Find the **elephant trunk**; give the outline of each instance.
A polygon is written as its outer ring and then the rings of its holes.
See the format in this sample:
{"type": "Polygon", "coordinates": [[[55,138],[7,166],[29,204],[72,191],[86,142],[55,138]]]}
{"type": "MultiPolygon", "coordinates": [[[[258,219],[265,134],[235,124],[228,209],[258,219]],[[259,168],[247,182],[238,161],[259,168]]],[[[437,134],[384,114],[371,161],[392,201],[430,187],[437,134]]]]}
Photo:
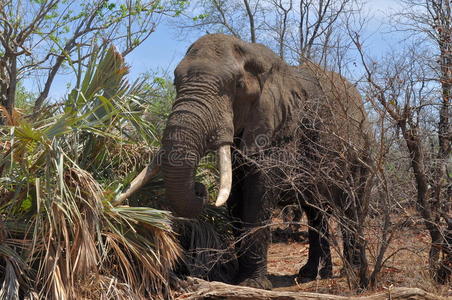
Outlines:
{"type": "Polygon", "coordinates": [[[191,218],[198,216],[201,212],[204,204],[208,202],[208,196],[206,188],[200,183],[195,181],[195,172],[199,162],[208,149],[207,142],[207,133],[212,131],[213,126],[199,104],[201,100],[192,93],[188,96],[184,93],[180,93],[177,98],[167,122],[162,141],[161,169],[164,179],[166,200],[176,216],[191,218]]]}
{"type": "Polygon", "coordinates": [[[205,155],[208,150],[217,150],[220,173],[220,187],[216,206],[224,205],[231,191],[232,175],[232,170],[230,146],[233,140],[233,118],[231,102],[227,95],[218,92],[220,84],[208,79],[200,81],[191,81],[190,84],[178,86],[178,94],[167,122],[162,141],[162,147],[155,162],[143,170],[137,178],[133,180],[130,188],[118,197],[116,203],[120,203],[143,185],[158,172],[158,167],[163,174],[166,192],[166,200],[176,215],[190,218],[195,217],[201,213],[204,204],[208,202],[208,195],[206,187],[195,180],[195,172],[200,159],[205,155]]]}
{"type": "MultiPolygon", "coordinates": [[[[208,200],[206,188],[200,183],[195,182],[192,180],[185,180],[193,178],[195,168],[189,166],[176,168],[172,164],[171,159],[166,158],[162,163],[164,163],[164,174],[167,191],[167,195],[168,199],[180,199],[171,202],[175,212],[182,216],[191,217],[198,215],[202,209],[202,207],[208,200]]],[[[220,174],[220,184],[218,196],[215,205],[222,206],[227,200],[231,191],[232,181],[232,167],[230,145],[224,145],[219,148],[217,152],[220,174]]],[[[160,170],[160,166],[157,162],[153,162],[142,170],[138,176],[132,181],[129,188],[121,194],[113,202],[114,206],[120,205],[125,200],[153,178],[160,170]]]]}
{"type": "Polygon", "coordinates": [[[201,183],[195,182],[195,171],[200,159],[210,150],[219,150],[220,168],[223,174],[230,174],[221,176],[220,192],[218,203],[224,203],[230,194],[232,177],[230,151],[230,146],[224,146],[232,144],[233,136],[232,105],[228,96],[219,92],[221,85],[216,78],[210,78],[207,74],[198,80],[191,79],[190,82],[177,85],[178,94],[167,122],[162,141],[163,151],[161,169],[164,177],[166,192],[166,199],[176,214],[183,217],[194,217],[200,214],[204,205],[208,200],[208,194],[206,188],[201,183]]]}
{"type": "MultiPolygon", "coordinates": [[[[173,148],[169,154],[164,156],[161,169],[163,173],[166,191],[166,198],[176,215],[189,218],[195,217],[201,213],[203,207],[208,201],[208,192],[204,185],[194,180],[195,171],[199,161],[199,155],[191,153],[186,150],[181,152],[173,148]],[[181,158],[180,162],[177,158],[181,158]]],[[[220,206],[224,204],[228,198],[231,190],[232,180],[232,169],[230,145],[224,145],[219,148],[217,153],[220,173],[220,186],[218,196],[215,205],[220,206]]]]}
{"type": "Polygon", "coordinates": [[[163,174],[166,192],[166,199],[173,211],[177,216],[191,218],[198,216],[201,212],[204,204],[208,202],[208,196],[206,188],[200,182],[195,182],[194,178],[196,167],[198,163],[198,159],[196,159],[187,163],[187,153],[178,152],[178,150],[170,150],[169,154],[163,156],[161,169],[163,174]],[[182,160],[174,159],[172,158],[180,156],[182,160]]]}

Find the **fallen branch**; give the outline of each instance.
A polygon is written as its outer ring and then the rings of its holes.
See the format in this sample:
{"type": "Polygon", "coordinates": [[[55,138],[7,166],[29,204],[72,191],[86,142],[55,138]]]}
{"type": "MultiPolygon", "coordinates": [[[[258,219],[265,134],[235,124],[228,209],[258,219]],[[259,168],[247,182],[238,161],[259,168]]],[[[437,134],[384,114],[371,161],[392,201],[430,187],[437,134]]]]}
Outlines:
{"type": "Polygon", "coordinates": [[[311,299],[334,300],[351,300],[355,299],[366,300],[384,300],[388,299],[395,300],[445,300],[446,298],[432,294],[417,288],[407,288],[401,287],[389,289],[385,292],[380,293],[368,296],[354,296],[350,297],[306,292],[293,292],[271,291],[247,287],[230,285],[219,282],[210,282],[195,278],[187,278],[186,285],[186,292],[178,297],[179,300],[198,300],[202,299],[217,300],[250,300],[254,299],[261,300],[307,300],[311,299]]]}

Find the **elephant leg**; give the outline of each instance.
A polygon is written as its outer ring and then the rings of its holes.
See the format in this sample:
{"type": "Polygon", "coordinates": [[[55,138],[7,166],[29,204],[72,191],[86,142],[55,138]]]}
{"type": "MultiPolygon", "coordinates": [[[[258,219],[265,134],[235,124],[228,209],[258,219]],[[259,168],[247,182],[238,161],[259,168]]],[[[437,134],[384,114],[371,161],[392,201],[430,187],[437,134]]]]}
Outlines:
{"type": "Polygon", "coordinates": [[[309,250],[307,263],[300,269],[298,277],[301,283],[308,282],[316,279],[318,274],[323,278],[327,278],[332,276],[332,265],[330,248],[328,240],[329,231],[326,216],[321,212],[311,207],[306,209],[306,213],[308,220],[309,228],[308,232],[309,240],[309,250]]]}
{"type": "MultiPolygon", "coordinates": [[[[365,252],[365,244],[363,244],[353,231],[353,229],[347,228],[342,228],[343,244],[343,253],[346,265],[351,272],[349,275],[352,275],[352,279],[356,281],[357,285],[363,288],[367,287],[368,284],[367,269],[368,264],[365,252]]],[[[344,276],[348,270],[344,267],[341,272],[344,276]]]]}
{"type": "Polygon", "coordinates": [[[290,220],[287,220],[291,222],[291,223],[289,227],[290,231],[290,235],[293,237],[299,232],[301,225],[299,224],[301,221],[303,212],[302,211],[298,205],[291,205],[290,208],[289,207],[292,217],[290,220]]]}
{"type": "MultiPolygon", "coordinates": [[[[357,196],[357,200],[351,202],[348,209],[344,213],[345,218],[341,222],[341,227],[343,242],[343,254],[346,266],[352,271],[353,277],[355,277],[359,286],[365,288],[368,284],[367,270],[368,265],[365,248],[366,250],[365,240],[361,237],[362,233],[360,230],[364,230],[360,226],[364,221],[358,212],[362,212],[363,208],[359,206],[362,201],[362,199],[365,195],[361,189],[358,189],[357,196]]],[[[344,192],[343,199],[347,199],[344,192]]],[[[343,200],[342,203],[346,203],[347,200],[343,200]]],[[[365,213],[363,213],[364,217],[365,213]]]]}
{"type": "Polygon", "coordinates": [[[360,254],[359,247],[356,242],[354,235],[351,231],[352,229],[343,227],[342,225],[341,232],[342,230],[343,246],[343,256],[347,263],[352,269],[359,268],[360,264],[360,254]]]}
{"type": "Polygon", "coordinates": [[[241,182],[233,187],[232,201],[228,202],[232,216],[236,220],[236,235],[239,240],[238,249],[238,254],[239,272],[237,280],[239,284],[259,288],[268,289],[272,288],[271,282],[266,278],[267,270],[267,252],[270,240],[270,230],[268,226],[263,226],[270,217],[270,212],[264,200],[265,187],[262,174],[256,172],[242,178],[241,182]]]}
{"type": "Polygon", "coordinates": [[[324,239],[324,244],[322,247],[320,263],[320,267],[319,274],[321,279],[331,278],[333,275],[332,264],[332,260],[330,248],[329,243],[327,239],[324,239]]]}

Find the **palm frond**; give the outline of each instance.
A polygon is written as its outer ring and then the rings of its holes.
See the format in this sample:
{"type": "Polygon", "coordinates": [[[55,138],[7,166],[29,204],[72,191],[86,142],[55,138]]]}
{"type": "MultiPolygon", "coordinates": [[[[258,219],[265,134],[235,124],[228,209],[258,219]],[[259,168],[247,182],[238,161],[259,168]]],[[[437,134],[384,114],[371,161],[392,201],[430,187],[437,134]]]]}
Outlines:
{"type": "Polygon", "coordinates": [[[113,193],[110,189],[117,185],[118,176],[129,169],[140,169],[151,158],[158,134],[148,122],[138,116],[145,108],[141,99],[143,85],[137,84],[129,86],[125,78],[128,69],[119,53],[111,46],[105,53],[93,56],[79,87],[71,92],[64,103],[53,106],[34,120],[21,119],[11,127],[0,128],[0,145],[7,145],[8,151],[0,159],[0,195],[7,195],[0,203],[0,216],[8,234],[16,239],[0,236],[0,268],[5,275],[0,278],[2,295],[15,297],[19,291],[33,299],[66,299],[91,298],[95,299],[117,297],[121,299],[158,298],[168,293],[167,286],[170,272],[181,252],[172,229],[170,213],[145,207],[113,207],[110,203],[113,193]],[[136,146],[135,140],[147,141],[147,145],[136,146]],[[143,151],[144,147],[152,149],[143,151]]]}

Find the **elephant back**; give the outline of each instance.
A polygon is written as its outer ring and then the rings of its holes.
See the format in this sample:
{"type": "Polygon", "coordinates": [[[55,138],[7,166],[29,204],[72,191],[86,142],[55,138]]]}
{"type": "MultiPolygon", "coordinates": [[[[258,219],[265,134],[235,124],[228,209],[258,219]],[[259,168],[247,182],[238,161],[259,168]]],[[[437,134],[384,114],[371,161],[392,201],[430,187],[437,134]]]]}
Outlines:
{"type": "Polygon", "coordinates": [[[302,94],[304,95],[299,111],[299,116],[300,126],[305,130],[315,131],[316,141],[326,148],[344,152],[344,147],[367,152],[371,138],[371,128],[367,118],[367,113],[364,107],[361,96],[355,86],[339,74],[325,70],[317,64],[310,62],[305,62],[300,66],[294,67],[294,71],[303,90],[302,94]]]}

